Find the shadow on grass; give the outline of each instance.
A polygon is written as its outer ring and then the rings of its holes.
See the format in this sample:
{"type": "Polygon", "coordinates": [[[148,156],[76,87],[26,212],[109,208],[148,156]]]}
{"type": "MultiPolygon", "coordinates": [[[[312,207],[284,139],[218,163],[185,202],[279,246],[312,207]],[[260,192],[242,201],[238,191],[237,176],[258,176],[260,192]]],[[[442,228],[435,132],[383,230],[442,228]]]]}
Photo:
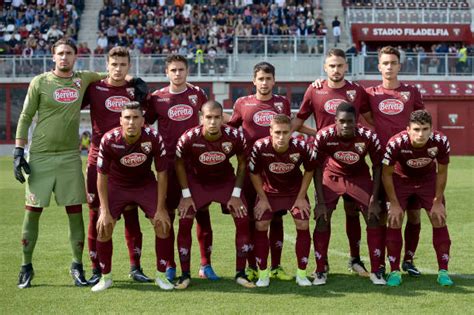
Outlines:
{"type": "MultiPolygon", "coordinates": [[[[176,290],[168,292],[220,292],[246,294],[275,295],[273,294],[285,295],[283,294],[293,295],[310,296],[326,298],[343,297],[349,294],[360,293],[362,294],[373,293],[383,294],[391,296],[421,296],[433,293],[458,294],[474,294],[466,287],[474,287],[474,281],[453,276],[455,282],[455,286],[448,288],[440,287],[436,281],[438,275],[424,275],[420,278],[404,277],[402,285],[396,288],[373,285],[368,278],[363,278],[352,275],[336,274],[330,274],[326,285],[322,286],[302,287],[297,286],[294,281],[272,281],[268,288],[263,288],[247,289],[242,287],[235,283],[234,279],[226,278],[213,282],[206,280],[196,278],[192,278],[191,284],[187,289],[182,291],[176,290]]],[[[160,291],[160,289],[152,283],[148,284],[133,283],[126,281],[118,281],[114,283],[114,290],[160,291]]]]}

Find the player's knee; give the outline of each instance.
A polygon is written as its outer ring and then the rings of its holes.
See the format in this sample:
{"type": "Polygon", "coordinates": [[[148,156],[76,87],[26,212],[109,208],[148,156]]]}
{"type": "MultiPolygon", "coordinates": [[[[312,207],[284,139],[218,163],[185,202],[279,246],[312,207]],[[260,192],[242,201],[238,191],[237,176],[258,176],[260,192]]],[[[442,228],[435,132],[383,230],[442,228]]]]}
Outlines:
{"type": "Polygon", "coordinates": [[[258,231],[267,231],[269,228],[270,224],[270,220],[266,220],[264,221],[257,221],[255,222],[255,226],[258,231]]]}
{"type": "Polygon", "coordinates": [[[320,232],[327,231],[329,228],[329,220],[325,220],[324,218],[318,218],[316,221],[316,223],[315,230],[320,232]]]}
{"type": "Polygon", "coordinates": [[[411,224],[420,224],[421,220],[420,215],[421,212],[419,208],[418,210],[413,210],[407,211],[407,221],[411,224]]]}
{"type": "Polygon", "coordinates": [[[99,231],[97,235],[97,241],[104,242],[105,242],[109,241],[112,237],[112,233],[105,232],[103,231],[99,231]]]}
{"type": "Polygon", "coordinates": [[[370,228],[375,228],[380,226],[381,225],[380,223],[380,219],[377,218],[373,216],[371,216],[371,217],[367,219],[367,227],[370,228]]]}
{"type": "Polygon", "coordinates": [[[308,230],[309,228],[309,221],[307,220],[301,220],[295,219],[295,225],[297,230],[308,230]]]}
{"type": "Polygon", "coordinates": [[[164,239],[169,237],[170,233],[169,228],[166,232],[164,228],[161,224],[157,224],[154,228],[155,232],[155,235],[159,238],[164,239]]]}

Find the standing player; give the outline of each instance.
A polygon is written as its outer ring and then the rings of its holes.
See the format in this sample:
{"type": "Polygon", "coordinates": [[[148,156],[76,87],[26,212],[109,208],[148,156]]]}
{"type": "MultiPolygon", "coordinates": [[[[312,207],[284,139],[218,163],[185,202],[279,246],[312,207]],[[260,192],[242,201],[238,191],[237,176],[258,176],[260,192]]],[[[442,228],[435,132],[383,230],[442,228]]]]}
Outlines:
{"type": "Polygon", "coordinates": [[[112,236],[116,221],[127,205],[136,204],[140,206],[154,226],[156,236],[155,243],[157,274],[156,283],[161,289],[168,290],[173,289],[173,284],[166,279],[166,251],[164,244],[170,225],[170,219],[165,204],[167,185],[167,168],[166,151],[161,137],[158,132],[149,127],[144,125],[144,118],[139,102],[131,102],[123,105],[120,120],[120,127],[112,129],[104,135],[101,141],[97,163],[97,187],[101,206],[99,218],[97,222],[97,247],[102,273],[101,280],[90,290],[97,292],[105,290],[113,285],[111,272],[112,252],[112,236]],[[151,168],[152,161],[154,163],[157,174],[158,184],[151,168]]]}
{"type": "MultiPolygon", "coordinates": [[[[100,142],[103,135],[108,131],[119,126],[119,120],[122,106],[132,100],[137,100],[144,97],[134,86],[131,82],[127,82],[125,78],[131,66],[129,51],[124,47],[113,47],[107,55],[107,63],[108,77],[89,86],[83,99],[83,107],[90,106],[90,113],[93,130],[91,146],[88,157],[87,172],[87,192],[89,208],[89,220],[88,237],[89,255],[92,262],[92,276],[88,282],[93,286],[99,281],[101,274],[96,246],[97,232],[96,226],[99,215],[100,204],[97,189],[97,160],[100,142]]],[[[142,244],[142,235],[139,223],[137,206],[135,205],[123,212],[125,224],[125,233],[131,265],[130,277],[139,282],[147,282],[151,281],[142,271],[140,263],[142,244]]]]}
{"type": "Polygon", "coordinates": [[[26,208],[22,231],[23,256],[18,285],[19,289],[30,287],[34,273],[32,265],[32,256],[38,236],[39,219],[44,207],[49,207],[51,195],[54,191],[56,203],[61,206],[65,206],[69,221],[69,236],[73,257],[70,271],[76,286],[84,286],[88,284],[85,278],[82,263],[84,236],[84,227],[81,204],[86,202],[85,186],[79,149],[79,136],[80,109],[85,90],[90,83],[101,79],[101,75],[93,72],[76,72],[72,70],[77,57],[77,48],[71,40],[60,39],[52,47],[53,60],[56,65],[52,71],[37,76],[31,81],[18,124],[14,155],[14,175],[21,183],[26,182],[21,169],[28,175],[26,189],[26,208]],[[33,133],[28,163],[24,157],[24,148],[27,143],[29,127],[35,114],[39,116],[33,133]]]}
{"type": "Polygon", "coordinates": [[[244,287],[251,288],[256,286],[246,277],[245,268],[249,244],[249,224],[245,199],[241,197],[241,188],[244,180],[246,164],[245,151],[245,139],[242,133],[235,128],[223,125],[223,110],[221,105],[214,101],[208,101],[202,107],[202,126],[195,127],[185,132],[178,142],[176,152],[176,171],[182,191],[182,197],[178,207],[180,213],[178,239],[178,247],[182,273],[175,287],[180,290],[188,287],[190,283],[190,266],[192,237],[191,231],[195,215],[213,201],[225,204],[233,217],[236,228],[235,238],[236,254],[236,282],[244,287]],[[237,174],[236,176],[230,160],[236,154],[238,163],[237,174]]]}
{"type": "MultiPolygon", "coordinates": [[[[208,100],[204,91],[198,87],[187,84],[188,66],[187,59],[179,55],[170,55],[166,60],[166,75],[170,81],[170,85],[154,92],[149,101],[149,108],[146,117],[148,123],[158,122],[158,129],[163,138],[167,153],[167,159],[174,162],[176,145],[180,136],[188,129],[199,125],[199,112],[203,104],[208,100]]],[[[208,210],[203,209],[196,214],[197,226],[197,232],[201,253],[201,265],[198,276],[212,280],[219,280],[211,265],[212,241],[212,229],[208,210]]],[[[166,203],[172,222],[174,221],[175,212],[181,196],[180,188],[175,171],[174,164],[170,163],[168,171],[168,192],[166,203]]],[[[168,246],[170,259],[167,270],[167,277],[171,281],[176,277],[176,265],[174,259],[174,230],[172,225],[168,246]]]]}
{"type": "Polygon", "coordinates": [[[388,142],[383,162],[383,182],[389,203],[387,237],[386,242],[391,271],[387,280],[387,286],[399,286],[402,281],[400,270],[400,260],[402,244],[401,228],[405,211],[410,197],[415,196],[420,201],[421,205],[427,212],[433,228],[433,244],[437,258],[439,270],[437,281],[441,286],[452,286],[453,282],[448,275],[449,252],[451,243],[446,222],[446,214],[444,192],[446,186],[450,147],[447,137],[437,131],[432,130],[432,117],[426,110],[418,110],[411,113],[407,129],[393,136],[388,142]]]}
{"type": "MultiPolygon", "coordinates": [[[[344,51],[340,49],[334,48],[327,52],[324,65],[324,69],[327,75],[327,80],[321,81],[321,89],[315,89],[310,85],[306,91],[299,111],[293,122],[293,130],[301,130],[304,121],[314,114],[316,123],[316,129],[319,130],[334,123],[335,115],[337,106],[343,102],[349,102],[355,107],[356,113],[356,122],[360,112],[365,117],[369,111],[367,95],[363,87],[357,84],[348,81],[343,78],[348,67],[344,51]]],[[[360,249],[361,229],[359,217],[359,213],[356,209],[356,205],[352,199],[343,196],[346,216],[346,233],[349,241],[350,253],[350,259],[348,265],[349,269],[357,273],[362,276],[368,276],[367,271],[363,263],[360,258],[360,249]]],[[[314,135],[314,131],[308,135],[314,135]]]]}
{"type": "Polygon", "coordinates": [[[270,271],[267,267],[267,261],[269,249],[268,229],[273,215],[281,210],[290,211],[294,220],[297,234],[295,248],[297,259],[296,283],[301,286],[312,286],[306,275],[306,268],[311,245],[311,239],[309,229],[310,205],[306,194],[312,179],[316,158],[314,152],[305,143],[291,136],[291,120],[287,115],[278,114],[272,117],[269,137],[260,139],[255,142],[249,162],[250,177],[258,195],[254,212],[256,223],[256,229],[254,238],[256,259],[259,264],[259,279],[256,284],[259,287],[267,287],[270,282],[270,271]],[[301,164],[305,170],[303,175],[300,169],[301,164]]]}
{"type": "Polygon", "coordinates": [[[370,278],[373,283],[379,285],[384,285],[383,273],[379,271],[380,262],[383,258],[381,254],[384,243],[380,217],[381,211],[379,203],[379,192],[381,177],[381,170],[382,150],[377,135],[370,130],[356,123],[356,108],[349,103],[343,102],[336,109],[335,123],[318,131],[315,142],[315,150],[318,157],[319,165],[316,169],[315,182],[315,187],[317,195],[317,202],[315,210],[316,225],[313,238],[317,268],[313,285],[323,285],[327,282],[326,262],[330,236],[330,225],[332,213],[335,209],[340,196],[344,196],[359,207],[367,224],[367,237],[371,266],[370,278]],[[370,156],[373,174],[371,178],[368,166],[365,161],[366,154],[370,156]]]}
{"type": "MultiPolygon", "coordinates": [[[[254,66],[253,73],[253,83],[256,89],[255,94],[239,98],[234,105],[234,110],[228,125],[232,126],[236,128],[241,127],[247,143],[247,149],[246,156],[249,156],[255,141],[269,135],[269,131],[270,123],[274,115],[281,114],[291,115],[290,103],[285,97],[273,94],[273,88],[275,84],[275,68],[270,64],[266,62],[260,62],[254,66]]],[[[293,278],[286,273],[280,264],[284,237],[282,216],[283,212],[275,214],[272,219],[270,229],[270,246],[272,259],[271,270],[271,276],[283,280],[290,280],[293,278]]],[[[252,211],[255,205],[256,193],[249,176],[245,176],[243,191],[245,198],[248,203],[248,208],[252,211]]],[[[249,254],[249,267],[247,274],[251,280],[255,280],[258,276],[254,253],[252,250],[249,254]]],[[[250,232],[254,235],[255,229],[253,216],[250,216],[251,224],[250,232]]]]}

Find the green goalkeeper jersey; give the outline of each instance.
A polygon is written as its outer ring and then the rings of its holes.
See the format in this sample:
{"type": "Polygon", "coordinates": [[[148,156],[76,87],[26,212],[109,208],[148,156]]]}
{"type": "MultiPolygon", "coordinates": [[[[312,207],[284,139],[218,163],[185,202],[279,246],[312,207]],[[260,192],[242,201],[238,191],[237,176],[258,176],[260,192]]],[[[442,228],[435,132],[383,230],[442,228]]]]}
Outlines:
{"type": "Polygon", "coordinates": [[[51,72],[44,73],[35,77],[30,83],[27,94],[19,120],[16,135],[16,139],[28,139],[28,129],[30,126],[33,118],[38,112],[38,118],[36,126],[33,132],[32,140],[30,146],[30,153],[56,153],[79,150],[79,133],[80,114],[81,106],[84,94],[89,84],[104,78],[107,74],[85,71],[79,71],[73,73],[72,77],[66,78],[62,78],[57,76],[51,72]]]}

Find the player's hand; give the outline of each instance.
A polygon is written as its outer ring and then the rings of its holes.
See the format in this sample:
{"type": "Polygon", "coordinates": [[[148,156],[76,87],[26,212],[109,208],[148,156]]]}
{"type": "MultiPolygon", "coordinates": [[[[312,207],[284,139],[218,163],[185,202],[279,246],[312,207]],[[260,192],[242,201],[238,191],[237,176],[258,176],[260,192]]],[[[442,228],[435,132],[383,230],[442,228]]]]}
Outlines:
{"type": "Polygon", "coordinates": [[[21,183],[25,183],[25,179],[24,176],[22,172],[22,167],[26,174],[30,174],[31,170],[29,165],[24,157],[24,148],[18,147],[16,147],[13,153],[13,158],[14,158],[13,162],[14,166],[14,175],[17,180],[21,183]]]}
{"type": "Polygon", "coordinates": [[[237,218],[242,218],[246,216],[247,214],[247,209],[240,198],[238,197],[231,196],[231,197],[226,205],[228,209],[234,213],[237,218]]]}
{"type": "Polygon", "coordinates": [[[398,203],[393,203],[391,202],[389,206],[388,213],[388,220],[389,226],[394,227],[400,227],[402,223],[403,219],[403,210],[398,203]]]}
{"type": "Polygon", "coordinates": [[[326,221],[328,221],[328,210],[325,203],[317,203],[315,209],[315,220],[317,221],[321,218],[325,220],[326,221]]]}
{"type": "Polygon", "coordinates": [[[179,215],[182,219],[183,218],[187,215],[189,209],[191,208],[196,212],[197,210],[193,200],[192,197],[189,197],[185,198],[181,198],[181,199],[178,206],[179,215]]]}
{"type": "Polygon", "coordinates": [[[446,210],[442,202],[440,201],[435,201],[429,213],[430,218],[438,221],[441,225],[445,225],[447,214],[446,215],[446,210]]]}
{"type": "Polygon", "coordinates": [[[369,221],[372,215],[373,216],[378,220],[380,220],[380,215],[382,211],[379,201],[372,196],[371,197],[369,202],[368,211],[368,217],[369,221]]]}
{"type": "Polygon", "coordinates": [[[317,79],[312,83],[311,84],[313,88],[320,89],[323,87],[324,80],[325,79],[319,78],[317,79]]]}
{"type": "Polygon", "coordinates": [[[263,215],[266,211],[268,211],[272,212],[272,210],[271,206],[266,198],[264,199],[259,199],[254,209],[254,215],[255,219],[260,220],[263,215]]]}
{"type": "Polygon", "coordinates": [[[153,224],[155,228],[159,228],[161,227],[164,234],[168,234],[169,231],[171,227],[171,221],[167,210],[165,209],[157,209],[157,210],[153,219],[153,224]]]}
{"type": "Polygon", "coordinates": [[[294,211],[298,211],[301,216],[302,221],[306,216],[306,218],[310,216],[310,205],[306,198],[302,198],[300,199],[296,199],[294,204],[291,209],[292,213],[294,211]]]}
{"type": "Polygon", "coordinates": [[[112,235],[114,224],[114,220],[110,213],[107,211],[103,211],[101,208],[99,217],[96,226],[98,235],[107,238],[112,235]]]}
{"type": "Polygon", "coordinates": [[[142,102],[147,99],[148,93],[148,87],[146,82],[142,79],[138,77],[134,77],[130,82],[134,87],[135,91],[134,92],[134,100],[141,103],[142,102]]]}

